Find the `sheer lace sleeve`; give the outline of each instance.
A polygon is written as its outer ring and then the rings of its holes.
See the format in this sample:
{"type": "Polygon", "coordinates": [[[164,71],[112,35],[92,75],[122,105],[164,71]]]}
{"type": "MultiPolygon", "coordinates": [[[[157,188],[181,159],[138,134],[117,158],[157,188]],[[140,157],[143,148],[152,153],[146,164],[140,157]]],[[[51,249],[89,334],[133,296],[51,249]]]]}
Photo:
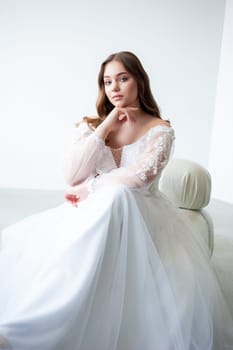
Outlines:
{"type": "Polygon", "coordinates": [[[105,144],[103,140],[97,136],[96,136],[85,122],[81,122],[77,128],[74,131],[71,148],[65,160],[64,165],[64,173],[67,183],[73,186],[78,184],[82,182],[88,178],[96,174],[96,166],[103,155],[105,146],[105,144]]]}
{"type": "Polygon", "coordinates": [[[91,191],[93,191],[101,186],[108,184],[123,184],[127,185],[130,189],[138,189],[144,187],[153,182],[156,177],[160,174],[162,170],[168,162],[174,138],[174,132],[172,128],[168,127],[163,127],[155,132],[150,134],[150,137],[148,137],[143,150],[137,161],[133,164],[129,166],[115,169],[106,174],[103,174],[92,180],[89,187],[91,191]]]}

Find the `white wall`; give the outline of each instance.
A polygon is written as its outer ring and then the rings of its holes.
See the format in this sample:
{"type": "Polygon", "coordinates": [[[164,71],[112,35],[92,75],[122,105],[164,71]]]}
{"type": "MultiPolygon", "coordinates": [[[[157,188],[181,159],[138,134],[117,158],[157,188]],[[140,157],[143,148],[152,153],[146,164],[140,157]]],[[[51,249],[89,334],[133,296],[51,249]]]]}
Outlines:
{"type": "Polygon", "coordinates": [[[97,93],[96,79],[100,63],[110,53],[120,50],[131,50],[139,56],[151,78],[152,88],[165,118],[170,118],[176,130],[176,156],[192,159],[207,167],[212,124],[225,1],[219,0],[121,0],[112,3],[106,0],[91,1],[53,0],[34,1],[30,0],[2,0],[0,4],[0,114],[1,121],[0,136],[0,157],[1,161],[0,186],[5,187],[50,188],[63,188],[64,184],[61,169],[61,160],[65,149],[68,145],[73,124],[84,115],[95,113],[95,101],[97,93]]]}
{"type": "Polygon", "coordinates": [[[216,101],[215,116],[213,128],[211,152],[210,153],[210,163],[209,165],[212,176],[213,186],[213,196],[220,199],[233,203],[233,0],[226,0],[226,8],[224,26],[220,65],[216,101]]]}

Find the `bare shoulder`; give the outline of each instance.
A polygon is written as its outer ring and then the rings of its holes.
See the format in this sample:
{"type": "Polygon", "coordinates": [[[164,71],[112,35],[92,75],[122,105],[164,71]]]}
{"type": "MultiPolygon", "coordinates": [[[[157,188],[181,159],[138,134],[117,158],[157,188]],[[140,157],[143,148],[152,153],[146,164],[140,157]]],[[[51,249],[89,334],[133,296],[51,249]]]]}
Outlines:
{"type": "Polygon", "coordinates": [[[136,131],[138,137],[139,137],[145,134],[151,129],[153,129],[158,126],[164,126],[171,127],[170,121],[155,117],[152,115],[147,115],[149,114],[145,115],[143,119],[141,119],[141,124],[140,131],[138,134],[136,131]]]}
{"type": "Polygon", "coordinates": [[[148,121],[148,128],[153,128],[160,125],[163,126],[171,127],[171,124],[169,120],[164,120],[164,119],[152,116],[151,115],[148,121]]]}

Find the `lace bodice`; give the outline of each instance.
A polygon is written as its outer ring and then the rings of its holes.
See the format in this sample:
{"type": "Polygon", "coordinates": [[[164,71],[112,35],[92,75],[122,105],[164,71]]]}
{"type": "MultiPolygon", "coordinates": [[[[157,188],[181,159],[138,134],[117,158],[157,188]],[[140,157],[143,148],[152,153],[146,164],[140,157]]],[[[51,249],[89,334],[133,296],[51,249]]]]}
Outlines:
{"type": "Polygon", "coordinates": [[[167,163],[169,159],[174,138],[174,132],[171,127],[163,125],[158,125],[153,127],[135,142],[124,146],[120,149],[113,151],[110,147],[106,146],[104,141],[94,133],[84,121],[74,131],[72,147],[67,159],[65,170],[65,174],[67,182],[72,185],[76,185],[88,179],[93,189],[97,188],[103,185],[122,183],[133,189],[149,188],[152,183],[158,182],[162,170],[167,163]]]}
{"type": "Polygon", "coordinates": [[[122,149],[122,147],[117,149],[111,148],[111,153],[112,151],[113,158],[115,162],[117,167],[120,167],[121,163],[122,149]]]}

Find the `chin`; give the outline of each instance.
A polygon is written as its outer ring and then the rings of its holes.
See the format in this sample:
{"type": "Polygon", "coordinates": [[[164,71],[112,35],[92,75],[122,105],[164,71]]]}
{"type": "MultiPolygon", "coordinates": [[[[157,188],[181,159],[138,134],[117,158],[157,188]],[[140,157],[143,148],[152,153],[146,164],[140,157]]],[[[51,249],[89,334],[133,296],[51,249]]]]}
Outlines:
{"type": "Polygon", "coordinates": [[[121,101],[115,103],[115,107],[121,108],[125,108],[128,107],[128,104],[121,101]]]}

